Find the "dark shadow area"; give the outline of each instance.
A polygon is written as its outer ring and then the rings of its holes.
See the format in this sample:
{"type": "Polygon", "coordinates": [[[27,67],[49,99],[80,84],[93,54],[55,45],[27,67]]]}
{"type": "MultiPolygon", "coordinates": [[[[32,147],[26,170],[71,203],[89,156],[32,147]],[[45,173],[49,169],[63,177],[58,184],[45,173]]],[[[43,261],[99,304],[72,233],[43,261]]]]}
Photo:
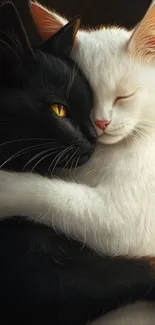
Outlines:
{"type": "Polygon", "coordinates": [[[54,9],[64,15],[68,17],[68,18],[76,16],[78,14],[81,16],[83,25],[87,25],[94,26],[103,24],[106,25],[112,24],[121,25],[130,28],[136,25],[138,21],[142,18],[147,9],[151,3],[151,0],[91,0],[87,1],[79,0],[40,0],[41,4],[48,6],[48,8],[54,9]]]}

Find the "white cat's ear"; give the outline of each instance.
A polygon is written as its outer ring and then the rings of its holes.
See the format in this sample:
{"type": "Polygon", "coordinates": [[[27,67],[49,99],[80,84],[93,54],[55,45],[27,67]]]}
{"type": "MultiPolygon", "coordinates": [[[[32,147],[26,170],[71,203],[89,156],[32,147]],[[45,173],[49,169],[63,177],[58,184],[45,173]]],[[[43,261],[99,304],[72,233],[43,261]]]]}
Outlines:
{"type": "Polygon", "coordinates": [[[54,12],[50,11],[38,3],[36,2],[31,2],[30,5],[31,12],[35,23],[38,29],[43,40],[47,40],[52,36],[58,32],[62,27],[68,23],[68,21],[54,12]]]}
{"type": "Polygon", "coordinates": [[[135,29],[129,42],[128,47],[129,52],[130,50],[131,55],[137,55],[146,59],[150,60],[155,59],[155,3],[153,3],[148,10],[142,21],[141,21],[135,29]]]}

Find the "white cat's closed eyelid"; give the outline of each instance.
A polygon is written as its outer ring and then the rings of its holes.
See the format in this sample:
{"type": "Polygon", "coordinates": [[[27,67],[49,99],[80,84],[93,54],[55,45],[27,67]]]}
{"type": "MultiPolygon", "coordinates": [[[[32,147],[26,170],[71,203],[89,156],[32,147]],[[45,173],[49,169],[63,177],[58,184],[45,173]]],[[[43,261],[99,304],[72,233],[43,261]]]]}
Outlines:
{"type": "Polygon", "coordinates": [[[139,86],[136,90],[129,94],[125,95],[120,95],[116,97],[113,103],[113,107],[118,101],[124,101],[129,99],[129,100],[135,96],[140,88],[139,86]]]}

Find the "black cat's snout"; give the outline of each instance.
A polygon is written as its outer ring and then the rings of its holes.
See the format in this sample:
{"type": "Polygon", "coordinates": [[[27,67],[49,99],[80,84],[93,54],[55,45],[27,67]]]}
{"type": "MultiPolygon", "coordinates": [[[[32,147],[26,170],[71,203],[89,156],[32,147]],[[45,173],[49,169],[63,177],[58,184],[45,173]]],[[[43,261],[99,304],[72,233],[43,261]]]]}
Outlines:
{"type": "Polygon", "coordinates": [[[89,130],[86,134],[87,139],[93,144],[96,143],[97,139],[97,134],[96,130],[92,124],[90,127],[89,125],[89,130]]]}
{"type": "Polygon", "coordinates": [[[96,133],[92,135],[90,140],[94,146],[95,142],[96,144],[97,138],[97,133],[96,133]]]}

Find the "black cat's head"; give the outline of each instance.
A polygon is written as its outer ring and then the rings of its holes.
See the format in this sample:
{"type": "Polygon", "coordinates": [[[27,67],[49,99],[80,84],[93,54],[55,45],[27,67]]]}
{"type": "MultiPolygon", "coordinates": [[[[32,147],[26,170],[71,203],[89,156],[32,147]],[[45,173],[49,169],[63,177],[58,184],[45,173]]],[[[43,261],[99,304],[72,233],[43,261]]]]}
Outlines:
{"type": "Polygon", "coordinates": [[[78,29],[79,20],[77,19],[71,21],[51,38],[40,45],[35,49],[33,42],[30,42],[27,34],[23,22],[19,17],[15,6],[11,3],[6,3],[0,9],[0,52],[0,67],[1,71],[0,82],[0,167],[15,170],[36,170],[42,173],[46,173],[52,170],[56,167],[66,167],[80,165],[86,162],[90,157],[93,151],[96,138],[96,133],[90,117],[93,104],[93,99],[92,92],[88,83],[76,65],[69,57],[70,52],[73,46],[76,33],[78,29]]]}

